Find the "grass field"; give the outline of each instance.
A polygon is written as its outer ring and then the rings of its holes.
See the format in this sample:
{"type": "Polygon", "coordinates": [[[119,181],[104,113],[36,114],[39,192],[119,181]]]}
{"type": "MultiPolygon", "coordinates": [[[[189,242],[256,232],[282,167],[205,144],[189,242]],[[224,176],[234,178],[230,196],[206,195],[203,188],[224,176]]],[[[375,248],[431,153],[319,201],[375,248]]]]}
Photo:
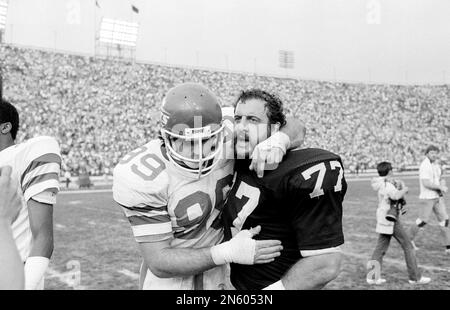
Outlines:
{"type": "MultiPolygon", "coordinates": [[[[59,195],[58,202],[54,212],[55,226],[55,249],[46,279],[46,289],[72,289],[73,269],[72,261],[79,263],[81,274],[79,289],[137,289],[140,258],[138,250],[127,221],[122,212],[113,202],[111,192],[107,190],[97,192],[64,192],[59,195]]],[[[392,241],[384,262],[382,276],[388,280],[385,285],[375,287],[367,285],[365,281],[365,266],[374,248],[377,236],[375,232],[375,212],[377,205],[376,195],[372,190],[368,179],[349,179],[349,186],[344,205],[344,216],[343,220],[345,237],[343,269],[339,277],[328,285],[326,289],[450,289],[450,257],[444,254],[440,231],[435,218],[419,235],[416,244],[421,248],[417,253],[418,261],[425,275],[432,278],[432,282],[424,286],[414,286],[409,284],[402,250],[396,241],[392,241]]],[[[406,227],[410,227],[417,217],[420,204],[418,197],[418,184],[417,177],[404,177],[405,181],[410,190],[407,200],[408,211],[403,220],[406,227]]],[[[448,197],[446,205],[450,204],[448,197]]]]}

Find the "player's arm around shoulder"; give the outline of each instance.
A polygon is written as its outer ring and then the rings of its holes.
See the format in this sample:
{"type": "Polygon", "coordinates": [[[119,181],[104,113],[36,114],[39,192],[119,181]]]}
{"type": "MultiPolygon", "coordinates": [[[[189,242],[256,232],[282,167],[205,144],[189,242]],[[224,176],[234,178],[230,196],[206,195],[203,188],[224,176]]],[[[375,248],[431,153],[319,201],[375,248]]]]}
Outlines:
{"type": "Polygon", "coordinates": [[[306,126],[304,121],[300,119],[292,117],[287,117],[286,120],[286,125],[281,128],[280,131],[288,136],[290,142],[288,146],[288,149],[294,149],[300,147],[303,143],[305,139],[306,133],[306,126]]]}
{"type": "Polygon", "coordinates": [[[257,145],[254,149],[251,156],[252,160],[249,168],[256,171],[258,177],[262,178],[264,174],[264,170],[272,170],[276,169],[283,159],[283,157],[287,151],[298,148],[303,144],[306,133],[306,128],[303,121],[292,117],[289,117],[283,127],[279,128],[279,123],[271,130],[275,131],[271,136],[257,145]]]}

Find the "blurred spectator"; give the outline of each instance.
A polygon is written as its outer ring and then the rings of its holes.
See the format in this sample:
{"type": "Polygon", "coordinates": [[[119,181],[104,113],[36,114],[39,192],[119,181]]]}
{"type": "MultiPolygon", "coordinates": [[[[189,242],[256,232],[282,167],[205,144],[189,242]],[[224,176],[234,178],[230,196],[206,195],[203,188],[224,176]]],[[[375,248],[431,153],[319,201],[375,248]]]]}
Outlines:
{"type": "Polygon", "coordinates": [[[64,177],[66,185],[66,189],[70,188],[69,187],[70,182],[71,184],[71,174],[69,170],[66,170],[64,173],[64,177]]]}
{"type": "Polygon", "coordinates": [[[91,57],[79,56],[4,46],[0,50],[0,64],[4,71],[5,97],[17,106],[22,117],[19,141],[38,135],[51,135],[57,137],[60,143],[65,166],[74,176],[80,173],[80,162],[85,159],[92,175],[103,175],[109,173],[123,155],[156,136],[159,106],[164,94],[176,84],[189,81],[203,83],[220,97],[224,105],[231,105],[239,91],[246,88],[257,87],[276,93],[284,100],[288,114],[304,118],[308,129],[305,146],[326,148],[341,155],[346,167],[362,172],[382,160],[390,160],[394,167],[416,165],[421,161],[423,143],[436,143],[446,150],[450,149],[450,86],[409,86],[352,84],[290,79],[162,66],[91,57]]]}

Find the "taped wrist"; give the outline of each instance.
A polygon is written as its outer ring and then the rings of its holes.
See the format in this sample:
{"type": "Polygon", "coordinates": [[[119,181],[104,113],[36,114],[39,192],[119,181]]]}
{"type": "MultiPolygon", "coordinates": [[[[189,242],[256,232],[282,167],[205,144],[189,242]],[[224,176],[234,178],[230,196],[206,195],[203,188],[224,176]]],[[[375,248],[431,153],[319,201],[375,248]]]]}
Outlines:
{"type": "Polygon", "coordinates": [[[44,277],[46,271],[49,264],[49,259],[45,257],[37,256],[28,257],[26,261],[24,269],[25,277],[25,290],[35,290],[40,283],[44,277]]]}
{"type": "Polygon", "coordinates": [[[235,236],[235,237],[228,241],[212,247],[211,250],[211,255],[212,259],[216,265],[222,265],[228,263],[235,263],[249,265],[254,263],[254,259],[256,248],[256,241],[252,239],[247,233],[249,231],[242,231],[235,236]]]}

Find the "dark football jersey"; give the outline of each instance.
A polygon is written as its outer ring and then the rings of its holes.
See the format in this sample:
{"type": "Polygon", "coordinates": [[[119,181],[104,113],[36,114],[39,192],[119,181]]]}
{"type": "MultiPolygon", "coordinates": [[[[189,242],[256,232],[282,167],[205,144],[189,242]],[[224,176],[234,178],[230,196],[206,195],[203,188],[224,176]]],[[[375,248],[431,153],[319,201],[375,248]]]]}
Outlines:
{"type": "Polygon", "coordinates": [[[261,225],[261,232],[254,238],[258,240],[276,239],[282,242],[283,248],[281,255],[269,264],[247,265],[231,264],[231,280],[236,289],[261,289],[279,280],[293,264],[302,258],[300,251],[317,250],[336,247],[344,243],[342,227],[342,204],[347,188],[341,158],[337,155],[325,150],[311,148],[291,151],[287,154],[276,170],[266,171],[264,178],[258,178],[253,171],[248,170],[249,160],[236,160],[235,169],[235,179],[227,200],[222,219],[225,227],[225,238],[229,239],[241,229],[247,229],[261,225]]]}

